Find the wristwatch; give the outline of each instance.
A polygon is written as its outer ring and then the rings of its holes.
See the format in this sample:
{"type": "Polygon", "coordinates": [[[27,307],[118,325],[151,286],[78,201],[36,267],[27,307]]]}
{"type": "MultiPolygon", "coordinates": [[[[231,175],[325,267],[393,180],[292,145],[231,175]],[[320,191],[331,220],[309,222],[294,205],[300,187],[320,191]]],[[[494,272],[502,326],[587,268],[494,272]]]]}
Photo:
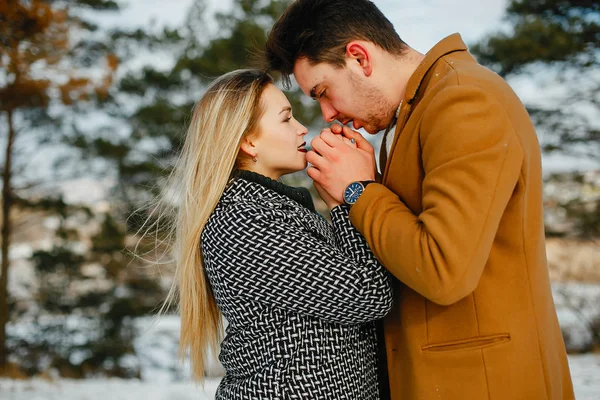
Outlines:
{"type": "Polygon", "coordinates": [[[349,184],[344,191],[343,198],[345,204],[350,205],[355,204],[360,196],[364,191],[367,185],[376,182],[372,180],[368,180],[366,181],[356,181],[349,184]]]}

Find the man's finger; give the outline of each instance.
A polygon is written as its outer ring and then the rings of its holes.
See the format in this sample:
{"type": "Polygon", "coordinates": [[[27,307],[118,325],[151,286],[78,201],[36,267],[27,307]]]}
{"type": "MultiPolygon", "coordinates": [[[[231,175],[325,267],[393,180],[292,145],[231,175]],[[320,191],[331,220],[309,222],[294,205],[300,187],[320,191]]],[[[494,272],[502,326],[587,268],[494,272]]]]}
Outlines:
{"type": "Polygon", "coordinates": [[[324,167],[325,161],[322,156],[321,156],[314,151],[310,150],[312,151],[308,151],[306,155],[306,159],[309,164],[311,164],[318,169],[320,169],[324,167]]]}
{"type": "MultiPolygon", "coordinates": [[[[332,150],[332,146],[323,139],[321,136],[314,138],[311,142],[311,148],[322,156],[328,158],[331,154],[332,150]]],[[[324,132],[320,135],[329,135],[333,136],[332,132],[324,132]]],[[[339,142],[339,140],[336,141],[339,142]]]]}
{"type": "Polygon", "coordinates": [[[351,140],[354,139],[356,144],[358,148],[363,150],[370,151],[373,149],[372,145],[358,132],[357,132],[351,129],[344,125],[343,130],[343,136],[351,140]]]}
{"type": "Polygon", "coordinates": [[[349,139],[343,136],[340,136],[344,139],[343,140],[344,143],[352,148],[356,148],[357,147],[355,139],[349,139]]]}
{"type": "Polygon", "coordinates": [[[321,173],[318,169],[313,166],[311,166],[307,169],[307,173],[310,178],[313,179],[315,185],[319,183],[316,183],[319,181],[321,177],[321,173]]]}
{"type": "Polygon", "coordinates": [[[332,148],[334,148],[339,147],[342,143],[343,145],[343,136],[336,134],[331,131],[323,131],[320,136],[321,139],[328,145],[332,148]]]}
{"type": "Polygon", "coordinates": [[[330,128],[326,128],[321,131],[320,136],[321,136],[325,133],[333,135],[338,140],[343,142],[344,140],[342,133],[342,129],[340,125],[336,124],[330,128]]]}
{"type": "Polygon", "coordinates": [[[342,134],[343,129],[341,124],[333,124],[330,128],[330,129],[334,134],[338,135],[342,134]]]}

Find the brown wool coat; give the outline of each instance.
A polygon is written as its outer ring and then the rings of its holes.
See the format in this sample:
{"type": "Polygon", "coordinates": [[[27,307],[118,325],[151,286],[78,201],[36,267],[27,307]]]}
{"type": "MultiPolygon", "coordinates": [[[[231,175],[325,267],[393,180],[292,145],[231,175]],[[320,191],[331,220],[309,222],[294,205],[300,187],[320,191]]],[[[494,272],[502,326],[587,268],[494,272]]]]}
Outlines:
{"type": "Polygon", "coordinates": [[[410,79],[402,104],[392,148],[383,172],[382,183],[369,185],[351,211],[351,220],[364,235],[375,254],[397,279],[395,305],[384,324],[391,395],[393,400],[480,399],[505,400],[574,399],[565,349],[554,306],[546,263],[542,203],[541,155],[534,128],[522,103],[504,80],[475,61],[459,35],[455,34],[437,43],[410,79]]]}

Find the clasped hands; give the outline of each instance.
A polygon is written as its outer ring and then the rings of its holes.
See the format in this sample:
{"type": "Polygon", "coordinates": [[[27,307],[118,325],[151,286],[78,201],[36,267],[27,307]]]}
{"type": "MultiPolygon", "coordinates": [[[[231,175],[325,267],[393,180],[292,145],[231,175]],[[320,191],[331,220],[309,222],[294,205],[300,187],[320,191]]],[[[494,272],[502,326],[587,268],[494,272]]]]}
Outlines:
{"type": "Polygon", "coordinates": [[[345,126],[335,124],[328,128],[323,129],[320,135],[311,141],[312,150],[307,153],[306,159],[311,165],[307,171],[309,177],[313,179],[315,188],[330,210],[343,202],[343,194],[347,185],[356,181],[374,180],[376,167],[373,147],[361,134],[345,126]]]}

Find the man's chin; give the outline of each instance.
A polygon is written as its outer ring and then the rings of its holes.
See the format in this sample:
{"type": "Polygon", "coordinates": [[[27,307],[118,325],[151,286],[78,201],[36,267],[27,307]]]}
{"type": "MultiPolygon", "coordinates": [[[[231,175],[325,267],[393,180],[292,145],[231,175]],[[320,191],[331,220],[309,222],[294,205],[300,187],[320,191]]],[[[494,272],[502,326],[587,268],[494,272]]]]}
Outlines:
{"type": "Polygon", "coordinates": [[[355,122],[354,124],[354,120],[352,123],[352,128],[357,131],[361,129],[372,135],[376,135],[377,134],[383,130],[387,129],[385,128],[379,128],[375,126],[367,125],[361,126],[360,124],[357,129],[355,122]]]}
{"type": "Polygon", "coordinates": [[[363,127],[364,130],[368,133],[372,135],[375,135],[382,131],[382,129],[379,129],[375,127],[363,127]]]}

